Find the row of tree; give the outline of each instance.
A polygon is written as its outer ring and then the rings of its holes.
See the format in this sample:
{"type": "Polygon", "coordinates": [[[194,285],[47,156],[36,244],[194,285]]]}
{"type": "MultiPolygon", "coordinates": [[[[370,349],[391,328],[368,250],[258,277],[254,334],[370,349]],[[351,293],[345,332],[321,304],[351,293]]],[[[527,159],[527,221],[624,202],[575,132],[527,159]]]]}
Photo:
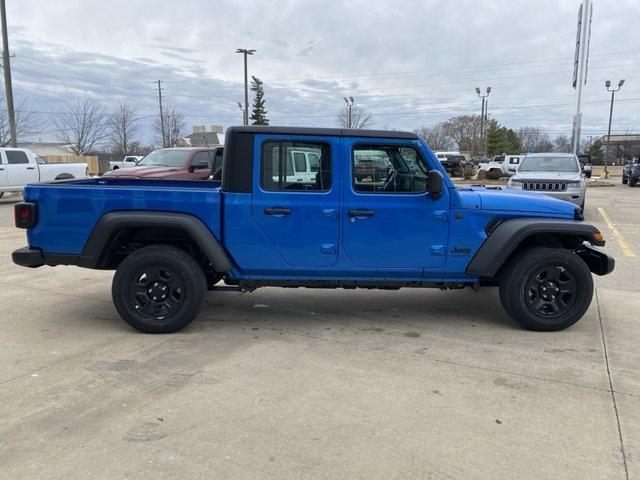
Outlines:
{"type": "MultiPolygon", "coordinates": [[[[124,102],[119,104],[111,111],[104,108],[101,103],[88,96],[70,98],[61,112],[52,113],[53,128],[50,132],[60,141],[68,145],[69,151],[76,155],[84,155],[98,150],[107,151],[116,155],[139,155],[148,153],[154,147],[143,143],[141,138],[140,119],[154,117],[153,127],[157,142],[164,146],[174,146],[183,138],[186,126],[185,115],[170,106],[164,108],[162,119],[157,115],[142,116],[132,104],[124,102]]],[[[16,134],[19,139],[35,135],[43,128],[36,111],[31,110],[25,101],[20,101],[15,111],[16,121],[16,134]]],[[[256,76],[252,77],[251,90],[254,96],[252,104],[251,118],[253,125],[268,125],[263,82],[256,76]]],[[[7,112],[5,108],[0,108],[0,147],[7,146],[10,142],[10,132],[7,112]]],[[[0,97],[0,102],[5,106],[4,99],[0,97]]]]}
{"type": "Polygon", "coordinates": [[[479,155],[485,151],[490,156],[506,153],[535,152],[571,152],[571,146],[569,136],[561,135],[552,138],[540,129],[535,127],[525,127],[515,130],[502,125],[496,120],[492,118],[482,123],[480,115],[461,115],[428,127],[423,127],[416,130],[429,144],[432,149],[440,151],[455,150],[470,152],[474,155],[479,155]]]}

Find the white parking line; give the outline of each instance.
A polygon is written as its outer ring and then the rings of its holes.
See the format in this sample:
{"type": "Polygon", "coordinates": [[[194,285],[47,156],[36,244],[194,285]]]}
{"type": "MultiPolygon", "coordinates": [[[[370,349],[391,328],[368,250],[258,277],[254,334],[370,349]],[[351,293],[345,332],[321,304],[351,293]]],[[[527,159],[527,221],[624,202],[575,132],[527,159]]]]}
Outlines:
{"type": "Polygon", "coordinates": [[[613,237],[617,242],[624,255],[628,257],[636,257],[634,250],[625,240],[613,221],[611,219],[606,212],[602,207],[596,208],[606,223],[613,237]]]}

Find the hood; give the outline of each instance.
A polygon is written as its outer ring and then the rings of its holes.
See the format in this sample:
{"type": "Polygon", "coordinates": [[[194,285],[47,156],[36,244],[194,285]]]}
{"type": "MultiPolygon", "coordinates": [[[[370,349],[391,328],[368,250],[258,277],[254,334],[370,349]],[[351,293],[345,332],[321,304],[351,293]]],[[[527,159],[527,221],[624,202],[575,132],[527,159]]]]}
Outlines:
{"type": "Polygon", "coordinates": [[[517,171],[515,175],[510,179],[515,180],[549,181],[580,181],[582,177],[579,172],[562,172],[524,171],[517,171]]]}
{"type": "Polygon", "coordinates": [[[523,215],[532,214],[535,216],[544,216],[560,218],[574,218],[576,207],[573,203],[551,197],[543,193],[517,190],[511,190],[480,187],[471,187],[460,192],[463,198],[468,196],[468,201],[464,204],[471,204],[475,200],[479,201],[480,207],[484,210],[491,210],[506,213],[517,213],[523,215]]]}
{"type": "Polygon", "coordinates": [[[136,166],[134,167],[124,168],[107,172],[102,176],[106,177],[129,178],[161,178],[172,172],[179,171],[182,169],[176,167],[154,166],[136,166]]]}

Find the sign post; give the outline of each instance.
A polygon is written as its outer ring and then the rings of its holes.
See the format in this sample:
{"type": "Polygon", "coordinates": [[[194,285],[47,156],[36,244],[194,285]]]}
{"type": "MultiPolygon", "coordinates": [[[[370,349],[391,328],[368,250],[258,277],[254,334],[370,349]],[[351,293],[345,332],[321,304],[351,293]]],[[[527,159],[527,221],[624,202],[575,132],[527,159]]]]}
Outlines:
{"type": "Polygon", "coordinates": [[[582,115],[581,108],[582,90],[587,81],[588,59],[591,30],[591,25],[593,6],[592,0],[583,0],[579,7],[577,25],[576,45],[575,50],[573,76],[572,86],[576,89],[576,107],[573,119],[572,140],[572,150],[575,155],[579,152],[580,146],[582,115]]]}

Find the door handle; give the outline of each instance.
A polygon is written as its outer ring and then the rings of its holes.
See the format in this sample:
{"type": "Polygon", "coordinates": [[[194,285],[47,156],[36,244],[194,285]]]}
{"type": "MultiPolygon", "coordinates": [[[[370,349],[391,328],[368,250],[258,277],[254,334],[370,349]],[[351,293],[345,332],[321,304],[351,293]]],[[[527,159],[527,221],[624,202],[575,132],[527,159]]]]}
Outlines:
{"type": "Polygon", "coordinates": [[[36,168],[34,167],[25,167],[30,170],[34,170],[36,168]]]}
{"type": "Polygon", "coordinates": [[[359,210],[355,209],[357,210],[349,210],[348,214],[350,218],[359,218],[372,217],[375,215],[375,211],[371,210],[359,210]]]}
{"type": "Polygon", "coordinates": [[[280,216],[288,215],[292,212],[290,208],[280,207],[271,207],[269,208],[265,208],[263,212],[267,215],[280,216]]]}

